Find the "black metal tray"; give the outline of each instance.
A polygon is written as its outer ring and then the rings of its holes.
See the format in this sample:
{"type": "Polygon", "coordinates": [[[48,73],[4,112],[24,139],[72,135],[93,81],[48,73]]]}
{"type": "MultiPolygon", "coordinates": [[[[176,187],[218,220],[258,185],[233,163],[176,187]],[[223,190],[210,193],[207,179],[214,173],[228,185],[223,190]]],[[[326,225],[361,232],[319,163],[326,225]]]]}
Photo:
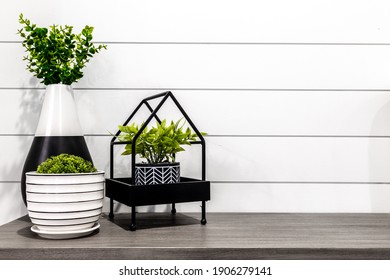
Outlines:
{"type": "Polygon", "coordinates": [[[155,205],[160,204],[179,203],[199,201],[206,201],[210,200],[210,182],[198,180],[191,178],[181,177],[179,183],[167,184],[145,185],[131,185],[131,178],[126,178],[106,179],[106,196],[126,205],[130,207],[135,206],[155,205]]]}

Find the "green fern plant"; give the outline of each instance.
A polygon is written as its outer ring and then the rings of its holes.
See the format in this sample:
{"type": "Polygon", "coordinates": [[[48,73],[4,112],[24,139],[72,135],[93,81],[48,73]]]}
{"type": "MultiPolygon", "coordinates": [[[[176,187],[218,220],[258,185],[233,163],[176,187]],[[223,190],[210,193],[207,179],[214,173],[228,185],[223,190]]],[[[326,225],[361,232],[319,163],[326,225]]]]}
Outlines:
{"type": "MultiPolygon", "coordinates": [[[[180,126],[181,120],[174,122],[172,121],[168,126],[166,120],[162,120],[161,124],[157,122],[155,127],[150,128],[149,130],[147,126],[142,132],[136,141],[135,152],[137,154],[142,158],[146,159],[149,164],[157,164],[163,162],[174,162],[176,153],[184,151],[183,145],[191,145],[191,141],[196,141],[198,137],[196,133],[193,133],[189,127],[184,130],[183,128],[184,124],[180,126]]],[[[122,155],[129,155],[133,153],[132,146],[133,137],[139,132],[139,126],[134,123],[127,126],[118,125],[121,134],[117,137],[119,141],[124,142],[130,141],[130,144],[125,144],[125,149],[122,155]]],[[[202,135],[206,135],[206,133],[201,133],[202,135]]]]}
{"type": "Polygon", "coordinates": [[[22,44],[28,54],[22,59],[27,61],[27,69],[32,73],[46,85],[53,84],[63,84],[70,85],[83,77],[83,69],[93,56],[108,47],[103,44],[96,46],[91,42],[93,38],[92,33],[94,28],[88,25],[83,28],[80,34],[73,34],[73,27],[67,25],[63,26],[53,25],[48,28],[42,27],[38,27],[20,14],[18,22],[24,26],[17,32],[23,39],[22,44]]]}
{"type": "Polygon", "coordinates": [[[74,173],[89,173],[96,172],[97,170],[90,161],[88,161],[78,156],[66,154],[62,154],[50,157],[45,161],[40,164],[37,168],[37,173],[48,174],[53,174],[74,173]]]}

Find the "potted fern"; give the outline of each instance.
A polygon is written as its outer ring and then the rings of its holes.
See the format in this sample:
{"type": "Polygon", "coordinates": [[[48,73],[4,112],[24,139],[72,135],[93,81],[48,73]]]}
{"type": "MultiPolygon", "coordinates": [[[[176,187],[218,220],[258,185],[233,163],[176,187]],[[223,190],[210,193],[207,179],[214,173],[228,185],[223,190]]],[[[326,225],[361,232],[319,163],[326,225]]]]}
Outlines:
{"type": "Polygon", "coordinates": [[[104,171],[98,171],[91,162],[75,155],[63,154],[50,157],[39,165],[36,171],[26,173],[27,209],[30,218],[34,226],[30,229],[43,237],[54,239],[73,238],[89,234],[99,227],[98,220],[102,211],[104,192],[104,171]]]}
{"type": "MultiPolygon", "coordinates": [[[[136,142],[135,151],[132,150],[132,144],[134,136],[139,132],[139,126],[135,123],[125,126],[118,126],[121,133],[117,137],[120,142],[127,142],[125,149],[122,155],[130,155],[134,153],[145,160],[147,162],[135,163],[135,185],[163,184],[176,183],[180,181],[180,163],[175,161],[175,157],[176,153],[184,151],[183,145],[191,145],[191,141],[197,141],[197,134],[193,133],[189,127],[184,130],[184,124],[181,125],[181,120],[174,122],[173,121],[168,125],[166,120],[164,120],[149,129],[146,127],[141,133],[136,142]]],[[[201,134],[206,136],[206,133],[201,134]]]]}
{"type": "Polygon", "coordinates": [[[79,34],[73,33],[73,27],[67,25],[63,26],[53,25],[48,28],[38,26],[20,14],[19,23],[23,26],[18,32],[22,39],[22,45],[27,53],[23,59],[27,64],[27,69],[46,86],[45,95],[34,139],[26,159],[22,173],[21,186],[23,199],[26,205],[25,182],[25,172],[35,170],[40,162],[51,156],[63,153],[68,153],[80,156],[92,162],[81,128],[76,107],[74,102],[72,85],[83,77],[83,70],[93,56],[107,47],[103,44],[95,45],[92,41],[93,27],[86,25],[79,34]]]}

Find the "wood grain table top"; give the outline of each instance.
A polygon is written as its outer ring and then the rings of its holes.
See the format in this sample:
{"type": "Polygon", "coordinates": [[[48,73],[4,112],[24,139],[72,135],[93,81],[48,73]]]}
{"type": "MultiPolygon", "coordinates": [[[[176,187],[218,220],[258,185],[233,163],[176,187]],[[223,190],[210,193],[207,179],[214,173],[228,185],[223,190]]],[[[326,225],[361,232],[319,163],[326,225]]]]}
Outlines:
{"type": "Polygon", "coordinates": [[[174,215],[167,213],[137,213],[137,231],[133,232],[127,230],[130,220],[130,214],[117,214],[112,222],[104,213],[99,221],[101,228],[87,237],[64,240],[49,240],[40,237],[29,229],[32,225],[27,215],[0,227],[0,259],[101,259],[105,260],[116,259],[261,259],[390,259],[390,214],[311,214],[277,213],[207,213],[208,224],[203,227],[200,223],[200,213],[178,213],[174,215]]]}

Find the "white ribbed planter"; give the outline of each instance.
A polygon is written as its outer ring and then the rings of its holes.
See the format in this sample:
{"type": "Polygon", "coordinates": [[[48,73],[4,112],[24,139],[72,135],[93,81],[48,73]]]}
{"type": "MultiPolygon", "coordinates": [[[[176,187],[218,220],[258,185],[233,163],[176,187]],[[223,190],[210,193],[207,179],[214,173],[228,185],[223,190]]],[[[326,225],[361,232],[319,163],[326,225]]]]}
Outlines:
{"type": "Polygon", "coordinates": [[[100,215],[102,211],[104,195],[104,171],[100,171],[93,173],[61,174],[39,174],[35,172],[26,172],[26,188],[27,208],[29,216],[34,226],[32,230],[44,237],[49,238],[72,238],[82,236],[90,233],[97,226],[100,215]]]}

